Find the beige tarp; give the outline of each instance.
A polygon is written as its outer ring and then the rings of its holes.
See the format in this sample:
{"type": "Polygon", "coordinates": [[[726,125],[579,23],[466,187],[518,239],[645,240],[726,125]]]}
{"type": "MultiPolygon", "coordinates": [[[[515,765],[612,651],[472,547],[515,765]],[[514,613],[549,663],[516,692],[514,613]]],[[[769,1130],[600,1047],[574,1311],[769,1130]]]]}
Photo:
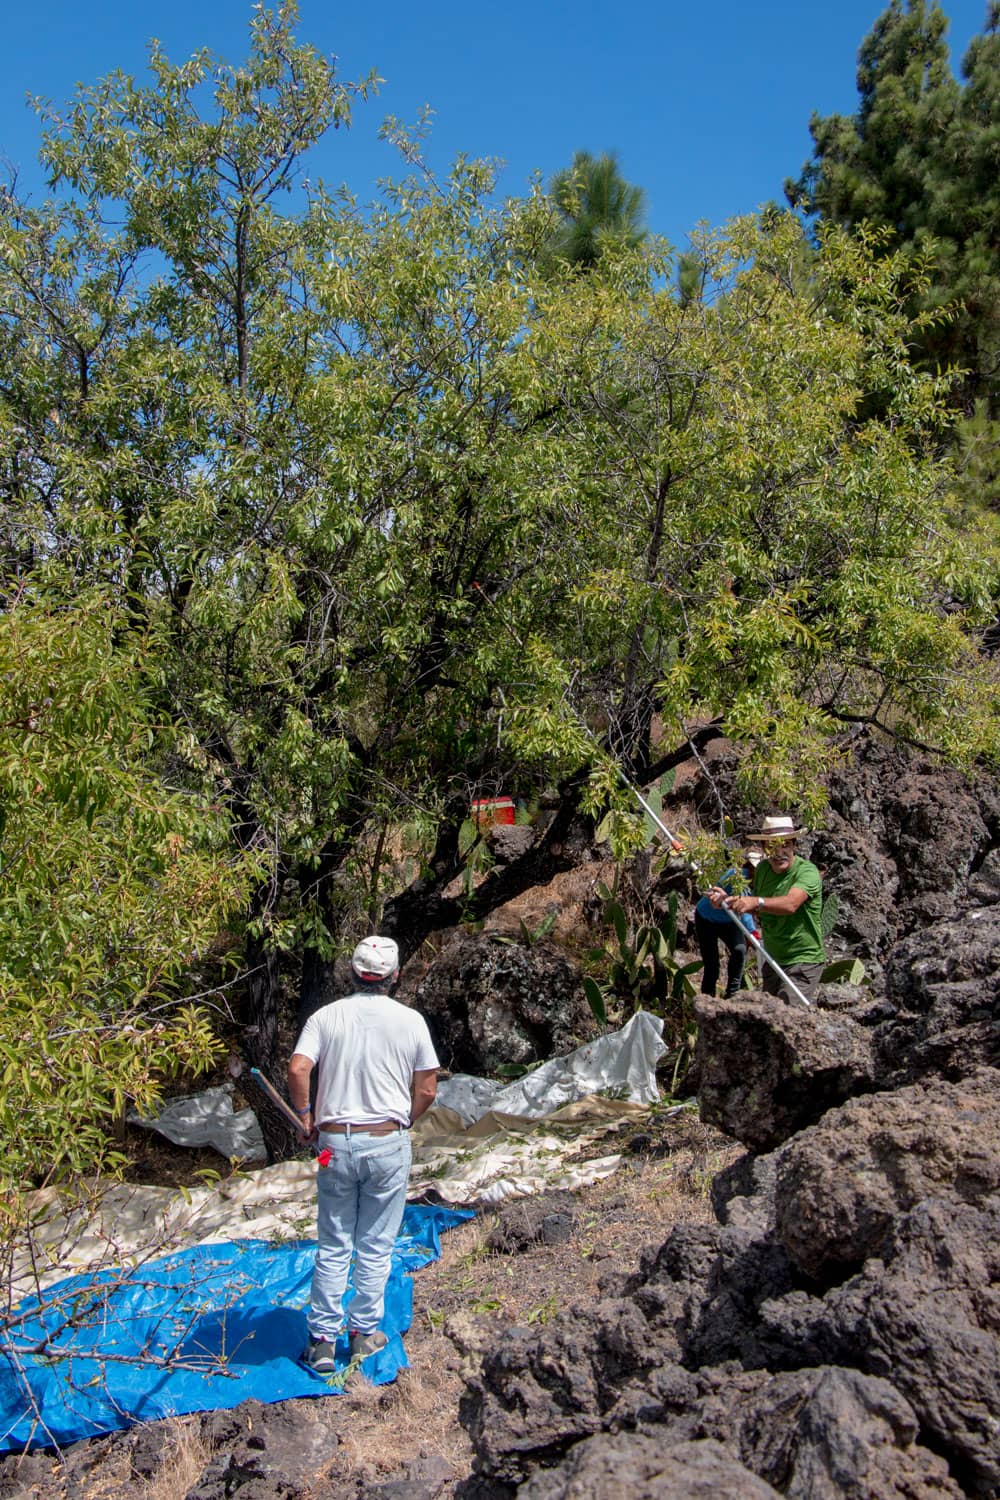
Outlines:
{"type": "MultiPolygon", "coordinates": [[[[233,1175],[220,1183],[183,1190],[119,1184],[91,1197],[81,1188],[72,1203],[52,1189],[32,1195],[35,1224],[31,1252],[20,1255],[14,1274],[18,1297],[80,1269],[131,1264],[182,1246],[247,1238],[314,1238],[316,1230],[315,1165],[311,1157],[233,1175]]],[[[620,1153],[589,1156],[599,1141],[647,1114],[649,1105],[594,1096],[572,1102],[539,1119],[489,1113],[469,1128],[454,1111],[435,1106],[417,1123],[412,1132],[414,1156],[410,1198],[433,1196],[454,1204],[482,1205],[559,1188],[575,1189],[610,1175],[620,1162],[620,1153]]]]}

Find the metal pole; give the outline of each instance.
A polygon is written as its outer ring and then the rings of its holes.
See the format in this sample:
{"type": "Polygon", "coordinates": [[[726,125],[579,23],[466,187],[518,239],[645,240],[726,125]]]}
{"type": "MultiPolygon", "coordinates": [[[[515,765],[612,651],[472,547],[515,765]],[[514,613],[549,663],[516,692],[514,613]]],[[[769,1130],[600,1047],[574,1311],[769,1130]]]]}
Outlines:
{"type": "MultiPolygon", "coordinates": [[[[762,943],[750,932],[744,928],[738,916],[724,905],[722,909],[731,920],[745,931],[748,939],[758,953],[761,959],[768,964],[791,991],[807,1008],[811,1008],[811,1003],[791,978],[767,952],[762,943]]],[[[673,851],[677,853],[683,853],[683,846],[649,804],[635,785],[630,781],[621,767],[616,761],[616,768],[623,783],[630,791],[668,840],[673,851]]],[[[688,865],[698,877],[703,874],[692,861],[687,860],[688,865]]]]}

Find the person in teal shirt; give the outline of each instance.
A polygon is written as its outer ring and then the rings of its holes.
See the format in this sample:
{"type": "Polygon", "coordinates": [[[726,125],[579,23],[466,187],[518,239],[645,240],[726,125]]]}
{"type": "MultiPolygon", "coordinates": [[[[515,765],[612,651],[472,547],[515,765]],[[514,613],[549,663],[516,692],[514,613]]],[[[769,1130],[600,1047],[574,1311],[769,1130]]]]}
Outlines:
{"type": "MultiPolygon", "coordinates": [[[[698,902],[694,910],[695,932],[703,967],[702,993],[714,997],[719,978],[720,966],[719,942],[724,945],[729,954],[724,998],[736,997],[741,988],[747,953],[747,933],[760,937],[753,914],[744,914],[737,923],[706,894],[698,902]]],[[[762,855],[749,854],[740,871],[745,882],[752,886],[755,867],[762,855]]],[[[731,893],[737,870],[733,867],[726,871],[718,883],[727,893],[731,893]]]]}
{"type": "MultiPolygon", "coordinates": [[[[822,885],[818,867],[796,854],[796,840],[805,830],[795,827],[793,818],[783,815],[764,818],[764,829],[748,835],[749,840],[763,845],[765,855],[755,872],[752,894],[730,897],[717,886],[710,895],[714,906],[724,906],[735,913],[756,915],[761,924],[763,947],[808,1001],[814,1000],[826,962],[821,929],[822,885]]],[[[770,965],[764,964],[761,983],[764,991],[793,1002],[797,997],[770,965]]]]}

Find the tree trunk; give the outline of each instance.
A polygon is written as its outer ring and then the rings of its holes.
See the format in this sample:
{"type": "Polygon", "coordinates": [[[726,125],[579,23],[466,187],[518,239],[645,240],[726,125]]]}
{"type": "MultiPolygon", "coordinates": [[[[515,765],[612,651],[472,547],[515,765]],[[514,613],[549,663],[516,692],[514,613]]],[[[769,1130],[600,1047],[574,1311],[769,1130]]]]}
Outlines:
{"type": "MultiPolygon", "coordinates": [[[[250,974],[243,1000],[243,1052],[249,1067],[255,1067],[283,1094],[287,1059],[283,1057],[280,1039],[280,1022],[282,1011],[280,963],[277,951],[261,940],[248,939],[247,956],[250,974]]],[[[260,1090],[254,1090],[254,1106],[260,1119],[269,1163],[287,1159],[299,1149],[299,1143],[290,1125],[260,1090]]]]}
{"type": "Polygon", "coordinates": [[[309,947],[303,951],[297,1015],[297,1029],[301,1030],[307,1019],[318,1009],[337,997],[334,979],[335,965],[333,960],[321,957],[315,948],[309,947]]]}

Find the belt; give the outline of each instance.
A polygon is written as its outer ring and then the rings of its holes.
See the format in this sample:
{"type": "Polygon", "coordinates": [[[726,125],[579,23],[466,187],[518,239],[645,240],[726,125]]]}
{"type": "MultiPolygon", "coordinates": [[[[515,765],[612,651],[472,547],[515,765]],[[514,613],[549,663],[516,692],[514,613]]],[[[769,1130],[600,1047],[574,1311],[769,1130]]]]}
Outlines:
{"type": "Polygon", "coordinates": [[[347,1123],[322,1123],[318,1126],[320,1131],[326,1133],[340,1134],[349,1137],[354,1134],[359,1133],[381,1135],[398,1132],[403,1129],[399,1122],[386,1122],[367,1125],[359,1125],[347,1123]]]}

